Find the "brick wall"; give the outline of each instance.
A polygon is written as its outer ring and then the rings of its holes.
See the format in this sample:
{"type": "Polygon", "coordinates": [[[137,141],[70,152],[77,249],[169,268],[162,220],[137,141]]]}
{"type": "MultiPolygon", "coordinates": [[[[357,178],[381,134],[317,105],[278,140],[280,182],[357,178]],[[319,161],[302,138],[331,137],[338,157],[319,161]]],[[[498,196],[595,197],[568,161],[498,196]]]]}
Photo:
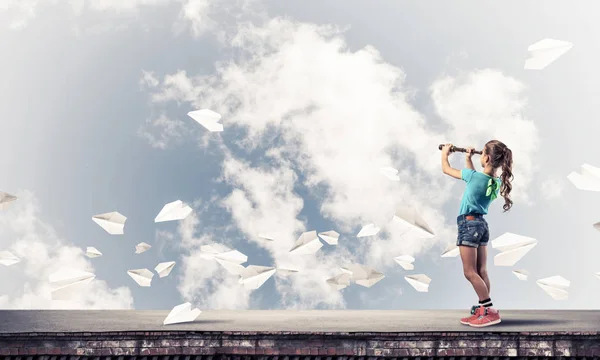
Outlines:
{"type": "Polygon", "coordinates": [[[83,357],[112,356],[137,356],[166,360],[166,355],[206,355],[201,358],[215,359],[220,358],[249,359],[297,360],[319,359],[324,360],[375,360],[381,358],[426,357],[546,357],[575,357],[600,358],[600,334],[596,332],[572,333],[498,333],[476,332],[454,333],[327,333],[259,332],[183,332],[40,333],[16,334],[0,334],[0,358],[17,356],[24,360],[38,356],[67,355],[83,357]],[[225,357],[219,355],[233,355],[225,357]]]}

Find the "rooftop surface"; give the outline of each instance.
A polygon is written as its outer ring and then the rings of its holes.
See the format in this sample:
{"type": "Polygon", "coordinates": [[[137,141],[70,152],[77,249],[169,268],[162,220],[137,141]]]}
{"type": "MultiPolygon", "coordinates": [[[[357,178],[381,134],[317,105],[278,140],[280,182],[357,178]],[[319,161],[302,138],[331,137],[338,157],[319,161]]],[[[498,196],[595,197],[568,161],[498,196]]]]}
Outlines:
{"type": "Polygon", "coordinates": [[[479,329],[460,324],[458,319],[468,315],[468,311],[448,310],[413,310],[409,311],[349,310],[326,311],[320,310],[297,311],[287,310],[245,310],[241,311],[221,310],[204,311],[194,322],[163,326],[162,322],[170,311],[106,310],[91,311],[87,310],[0,310],[0,333],[21,333],[86,332],[164,331],[242,331],[275,332],[447,332],[481,331],[492,332],[600,332],[600,310],[514,310],[500,311],[502,323],[490,327],[479,329]]]}

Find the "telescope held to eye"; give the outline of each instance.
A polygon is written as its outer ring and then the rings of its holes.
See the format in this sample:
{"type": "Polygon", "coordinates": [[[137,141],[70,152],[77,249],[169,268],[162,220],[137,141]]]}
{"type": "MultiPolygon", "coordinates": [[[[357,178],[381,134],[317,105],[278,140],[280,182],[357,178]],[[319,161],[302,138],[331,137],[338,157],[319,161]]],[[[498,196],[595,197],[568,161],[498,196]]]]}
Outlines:
{"type": "MultiPolygon", "coordinates": [[[[465,148],[455,147],[457,146],[452,146],[450,150],[450,152],[465,152],[466,154],[467,150],[465,148]]],[[[473,153],[476,154],[482,154],[482,151],[473,150],[473,153]]],[[[439,150],[442,150],[444,144],[440,144],[438,147],[439,150]]]]}

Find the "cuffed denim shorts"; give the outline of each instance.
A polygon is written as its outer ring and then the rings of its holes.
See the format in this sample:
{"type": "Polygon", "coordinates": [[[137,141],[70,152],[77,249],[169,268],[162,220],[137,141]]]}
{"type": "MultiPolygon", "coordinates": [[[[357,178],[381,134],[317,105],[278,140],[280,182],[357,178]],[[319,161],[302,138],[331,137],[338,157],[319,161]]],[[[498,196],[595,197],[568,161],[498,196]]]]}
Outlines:
{"type": "Polygon", "coordinates": [[[486,246],[489,240],[489,230],[487,221],[484,218],[482,214],[465,214],[457,217],[458,233],[456,246],[467,246],[477,248],[480,246],[486,246]]]}

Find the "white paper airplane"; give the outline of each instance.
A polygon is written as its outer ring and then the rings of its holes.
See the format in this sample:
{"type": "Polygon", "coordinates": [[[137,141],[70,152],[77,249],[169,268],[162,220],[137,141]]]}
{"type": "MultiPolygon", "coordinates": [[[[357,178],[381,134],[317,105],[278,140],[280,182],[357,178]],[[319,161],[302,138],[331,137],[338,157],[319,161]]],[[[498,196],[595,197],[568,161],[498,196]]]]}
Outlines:
{"type": "Polygon", "coordinates": [[[265,240],[270,241],[275,241],[275,237],[270,234],[260,233],[259,233],[258,237],[265,240]]]}
{"type": "Polygon", "coordinates": [[[334,277],[327,279],[326,282],[333,290],[340,290],[345,288],[350,285],[351,278],[351,274],[345,272],[343,273],[338,275],[334,277]]]}
{"type": "Polygon", "coordinates": [[[596,276],[599,280],[600,278],[600,272],[597,272],[593,274],[596,276]]]}
{"type": "Polygon", "coordinates": [[[529,46],[528,49],[530,56],[525,62],[524,69],[540,70],[546,67],[572,48],[573,44],[569,42],[546,38],[529,46]]]}
{"type": "Polygon", "coordinates": [[[362,227],[362,228],[356,236],[359,238],[362,237],[375,236],[380,230],[380,228],[375,226],[376,225],[371,223],[362,227]]]}
{"type": "Polygon", "coordinates": [[[492,247],[499,250],[501,252],[494,257],[494,264],[497,266],[512,266],[524,256],[528,252],[537,245],[538,241],[533,238],[515,234],[507,232],[492,241],[492,247]]]}
{"type": "Polygon", "coordinates": [[[219,259],[225,261],[237,264],[239,264],[247,262],[248,257],[244,254],[236,250],[229,250],[231,251],[222,252],[214,255],[215,259],[219,259]]]}
{"type": "Polygon", "coordinates": [[[600,222],[598,222],[593,225],[593,226],[596,230],[600,231],[600,222]]]}
{"type": "Polygon", "coordinates": [[[128,270],[127,273],[133,280],[141,286],[144,287],[150,287],[151,285],[151,281],[154,275],[150,270],[146,269],[136,269],[132,270],[128,270]]]}
{"type": "Polygon", "coordinates": [[[17,197],[13,195],[9,194],[5,192],[0,192],[0,210],[3,210],[9,207],[13,202],[17,200],[17,197]]]}
{"type": "Polygon", "coordinates": [[[299,269],[293,267],[287,266],[283,266],[281,267],[277,267],[277,271],[276,274],[283,276],[289,276],[295,274],[299,272],[299,269]]]}
{"type": "Polygon", "coordinates": [[[87,247],[86,250],[86,256],[89,258],[94,258],[98,257],[103,255],[102,254],[99,250],[94,247],[87,247]]]}
{"type": "Polygon", "coordinates": [[[135,252],[136,254],[140,254],[150,249],[151,247],[152,246],[144,242],[140,242],[142,243],[137,244],[135,248],[135,252]]]}
{"type": "Polygon", "coordinates": [[[261,286],[276,272],[276,268],[272,267],[259,266],[255,265],[249,265],[243,273],[239,282],[244,285],[246,289],[254,290],[259,288],[261,286]]]}
{"type": "Polygon", "coordinates": [[[11,266],[12,265],[20,262],[20,259],[10,252],[8,251],[0,251],[0,264],[7,266],[11,266]]]}
{"type": "Polygon", "coordinates": [[[246,268],[242,265],[233,262],[227,261],[221,259],[215,258],[216,261],[227,270],[230,274],[234,275],[238,275],[240,276],[245,272],[246,268]]]}
{"type": "Polygon", "coordinates": [[[295,243],[293,247],[289,252],[290,254],[299,255],[307,255],[316,253],[323,245],[319,239],[317,235],[316,231],[311,231],[302,233],[295,243]]]}
{"type": "Polygon", "coordinates": [[[432,238],[435,236],[433,231],[420,215],[415,208],[408,207],[402,207],[397,209],[392,220],[395,224],[400,225],[405,229],[402,235],[403,236],[414,238],[432,238]]]}
{"type": "Polygon", "coordinates": [[[166,204],[155,218],[155,223],[170,221],[182,220],[189,216],[193,210],[191,207],[185,204],[180,200],[176,200],[176,201],[166,204]]]}
{"type": "Polygon", "coordinates": [[[201,310],[197,309],[191,309],[191,303],[187,302],[180,305],[174,307],[168,315],[163,322],[163,325],[167,325],[179,323],[192,322],[201,314],[201,310]]]}
{"type": "Polygon", "coordinates": [[[223,131],[223,125],[218,122],[221,118],[221,115],[211,110],[207,109],[200,109],[202,110],[192,111],[187,114],[189,116],[201,125],[211,132],[219,132],[223,131]]]}
{"type": "Polygon", "coordinates": [[[522,270],[515,270],[511,272],[520,280],[526,281],[528,277],[529,273],[527,270],[526,270],[520,269],[522,270]]]}
{"type": "Polygon", "coordinates": [[[99,214],[92,217],[92,220],[95,222],[107,232],[112,235],[117,235],[124,234],[124,225],[127,218],[121,214],[117,212],[108,212],[110,213],[99,214]]]}
{"type": "Polygon", "coordinates": [[[453,245],[449,247],[442,253],[441,257],[456,257],[460,255],[460,250],[458,246],[454,245],[453,245]]]}
{"type": "Polygon", "coordinates": [[[360,285],[369,288],[371,287],[380,281],[385,277],[384,274],[372,268],[359,264],[353,264],[342,267],[341,270],[345,273],[351,275],[351,279],[358,285],[360,285]]]}
{"type": "Polygon", "coordinates": [[[600,168],[594,167],[585,163],[581,167],[581,173],[571,172],[566,178],[577,188],[581,190],[588,191],[594,191],[596,192],[600,191],[600,168]]]}
{"type": "Polygon", "coordinates": [[[413,270],[414,266],[413,262],[415,261],[415,258],[409,255],[402,255],[394,258],[395,261],[405,270],[413,270]]]}
{"type": "Polygon", "coordinates": [[[380,173],[388,178],[389,180],[394,181],[400,181],[400,179],[398,175],[398,170],[394,168],[390,167],[384,167],[380,168],[380,173]]]}
{"type": "Polygon", "coordinates": [[[331,231],[322,232],[318,234],[319,237],[328,244],[331,245],[337,245],[340,234],[335,231],[331,230],[331,231]]]}
{"type": "Polygon", "coordinates": [[[568,300],[568,289],[571,282],[561,276],[553,276],[535,281],[546,293],[556,300],[568,300]]]}
{"type": "Polygon", "coordinates": [[[160,278],[162,278],[168,276],[174,267],[176,263],[175,261],[172,261],[168,262],[163,262],[158,264],[155,268],[155,270],[158,274],[160,278]]]}
{"type": "Polygon", "coordinates": [[[405,280],[419,292],[428,292],[429,285],[431,281],[431,280],[427,275],[423,274],[416,274],[418,275],[413,275],[405,276],[405,280]]]}
{"type": "Polygon", "coordinates": [[[49,276],[49,281],[52,288],[51,293],[52,300],[69,300],[72,296],[85,290],[85,286],[92,282],[96,276],[92,273],[76,269],[63,267],[49,276]]]}

